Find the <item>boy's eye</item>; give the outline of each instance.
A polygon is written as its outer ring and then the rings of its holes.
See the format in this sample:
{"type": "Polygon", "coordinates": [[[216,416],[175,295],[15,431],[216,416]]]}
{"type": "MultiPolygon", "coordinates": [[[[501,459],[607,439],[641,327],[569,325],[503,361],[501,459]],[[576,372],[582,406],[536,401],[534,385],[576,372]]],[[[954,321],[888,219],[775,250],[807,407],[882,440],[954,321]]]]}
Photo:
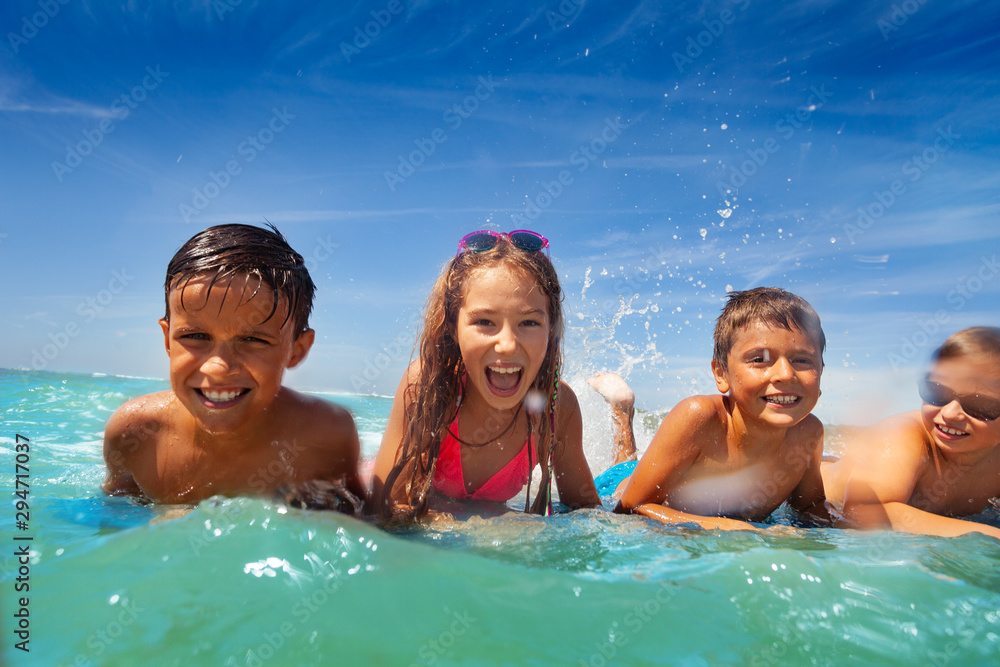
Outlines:
{"type": "Polygon", "coordinates": [[[744,359],[746,363],[755,364],[766,364],[772,361],[771,355],[769,351],[765,349],[748,350],[744,359]]]}
{"type": "Polygon", "coordinates": [[[244,341],[252,343],[258,343],[269,344],[269,341],[257,337],[251,336],[244,337],[244,341]]]}
{"type": "Polygon", "coordinates": [[[181,339],[190,340],[209,340],[209,336],[204,333],[187,333],[180,336],[181,339]]]}

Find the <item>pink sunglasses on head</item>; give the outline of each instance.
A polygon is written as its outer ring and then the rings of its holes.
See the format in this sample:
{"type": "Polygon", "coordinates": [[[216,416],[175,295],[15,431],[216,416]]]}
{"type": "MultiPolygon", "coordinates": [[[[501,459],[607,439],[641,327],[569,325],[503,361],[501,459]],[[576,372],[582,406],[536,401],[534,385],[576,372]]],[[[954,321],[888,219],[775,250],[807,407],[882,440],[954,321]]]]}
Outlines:
{"type": "Polygon", "coordinates": [[[481,252],[489,250],[495,247],[501,238],[505,239],[515,247],[529,253],[546,249],[546,255],[549,244],[547,239],[538,233],[527,230],[517,230],[506,233],[497,232],[490,230],[478,230],[468,234],[460,240],[456,257],[467,251],[476,252],[481,252]]]}

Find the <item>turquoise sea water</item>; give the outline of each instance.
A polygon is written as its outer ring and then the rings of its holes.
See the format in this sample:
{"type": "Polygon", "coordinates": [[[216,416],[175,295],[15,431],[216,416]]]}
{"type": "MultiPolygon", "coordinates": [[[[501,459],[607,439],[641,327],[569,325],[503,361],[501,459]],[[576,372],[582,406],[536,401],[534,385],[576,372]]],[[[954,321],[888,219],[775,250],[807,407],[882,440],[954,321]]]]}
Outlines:
{"type": "MultiPolygon", "coordinates": [[[[301,511],[258,499],[212,499],[183,514],[171,508],[142,506],[102,494],[101,438],[105,419],[125,399],[165,387],[157,380],[0,371],[0,488],[14,500],[16,435],[30,438],[30,522],[27,530],[17,530],[13,502],[0,513],[0,663],[7,665],[243,665],[658,664],[713,665],[857,664],[942,665],[997,664],[1000,659],[1000,542],[979,535],[951,539],[778,526],[761,533],[725,533],[664,526],[595,509],[545,518],[477,509],[476,515],[390,533],[339,514],[301,511]],[[23,536],[31,536],[29,592],[14,593],[20,566],[13,554],[23,536]],[[29,597],[30,654],[15,648],[18,598],[29,597]]],[[[390,403],[381,397],[330,396],[354,410],[367,455],[373,455],[390,403]]],[[[998,523],[995,507],[984,518],[998,523]]]]}

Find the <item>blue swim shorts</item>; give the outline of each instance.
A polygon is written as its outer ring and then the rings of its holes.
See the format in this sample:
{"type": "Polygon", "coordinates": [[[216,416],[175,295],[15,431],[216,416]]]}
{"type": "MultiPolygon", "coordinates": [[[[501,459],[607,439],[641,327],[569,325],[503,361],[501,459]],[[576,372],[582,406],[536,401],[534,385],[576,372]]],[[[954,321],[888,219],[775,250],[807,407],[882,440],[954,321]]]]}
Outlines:
{"type": "Polygon", "coordinates": [[[631,475],[637,465],[637,461],[627,461],[622,463],[617,464],[606,470],[595,479],[595,483],[599,496],[606,497],[613,495],[620,483],[625,479],[631,475]]]}

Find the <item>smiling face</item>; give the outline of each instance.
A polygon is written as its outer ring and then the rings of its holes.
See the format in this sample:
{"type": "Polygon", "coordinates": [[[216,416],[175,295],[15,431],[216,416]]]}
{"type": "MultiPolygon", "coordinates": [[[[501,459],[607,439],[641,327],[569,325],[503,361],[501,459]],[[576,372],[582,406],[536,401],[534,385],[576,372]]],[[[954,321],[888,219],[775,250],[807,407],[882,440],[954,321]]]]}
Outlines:
{"type": "Polygon", "coordinates": [[[468,375],[466,386],[467,400],[481,398],[493,409],[508,409],[516,407],[524,399],[544,360],[548,347],[551,326],[547,298],[534,280],[523,272],[500,266],[496,266],[475,272],[466,282],[464,299],[457,315],[456,336],[468,375]]]}
{"type": "Polygon", "coordinates": [[[962,407],[961,400],[971,405],[979,404],[994,405],[1000,402],[1000,364],[972,356],[941,359],[933,365],[927,377],[928,381],[940,385],[941,392],[953,400],[940,407],[924,402],[921,409],[921,416],[925,428],[938,448],[947,455],[985,454],[1000,442],[1000,418],[989,421],[970,416],[962,407]]]}
{"type": "Polygon", "coordinates": [[[798,330],[788,330],[758,322],[748,326],[737,333],[727,357],[727,369],[713,360],[712,366],[719,391],[729,394],[745,418],[761,421],[771,426],[785,428],[795,425],[812,411],[820,396],[820,379],[823,366],[818,341],[812,336],[798,330]]]}
{"type": "Polygon", "coordinates": [[[295,366],[303,360],[312,344],[314,334],[310,329],[295,338],[291,321],[284,322],[288,305],[282,297],[275,313],[268,318],[273,304],[272,290],[264,284],[256,295],[246,300],[256,287],[256,278],[238,274],[233,279],[220,281],[209,290],[209,277],[193,279],[182,289],[172,289],[169,295],[170,320],[160,319],[170,360],[170,379],[173,392],[194,418],[200,429],[211,434],[237,433],[245,427],[254,428],[256,419],[271,406],[280,389],[284,370],[295,366]]]}

